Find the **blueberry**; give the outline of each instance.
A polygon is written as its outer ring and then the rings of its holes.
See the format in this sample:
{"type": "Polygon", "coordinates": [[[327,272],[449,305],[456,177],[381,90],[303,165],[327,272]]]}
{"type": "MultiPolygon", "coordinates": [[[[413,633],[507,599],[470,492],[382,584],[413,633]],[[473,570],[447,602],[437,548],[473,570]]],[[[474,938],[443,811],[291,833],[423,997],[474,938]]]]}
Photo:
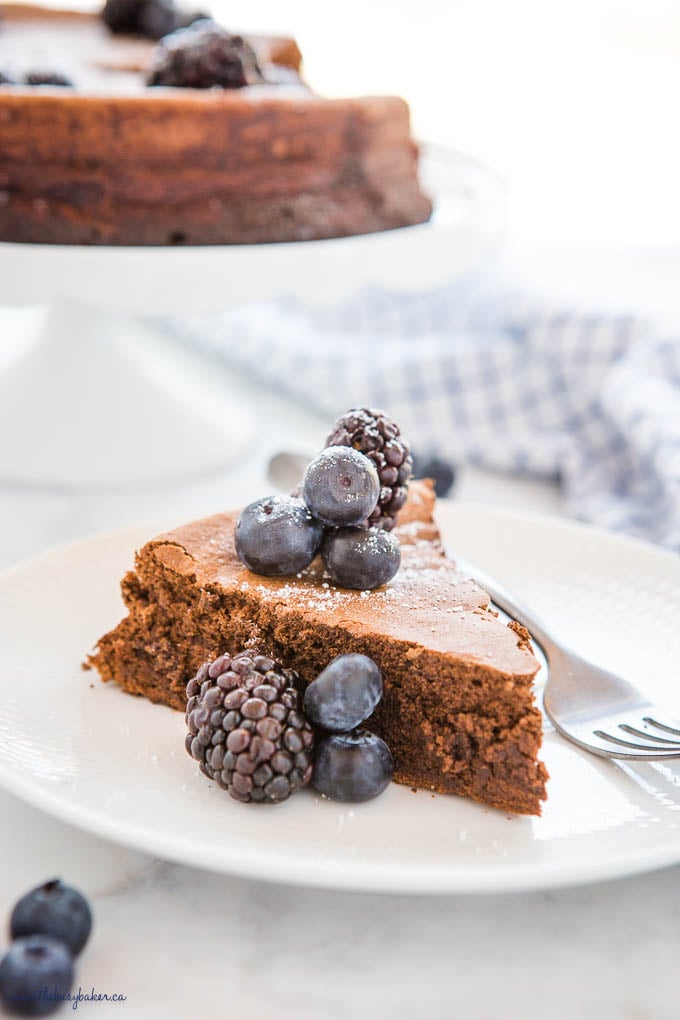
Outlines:
{"type": "Polygon", "coordinates": [[[454,485],[455,479],[455,471],[453,467],[445,461],[435,458],[421,461],[419,458],[415,458],[414,472],[418,478],[432,478],[435,484],[435,493],[437,497],[441,498],[446,496],[454,485]]]}
{"type": "Polygon", "coordinates": [[[185,10],[176,10],[175,19],[174,30],[191,26],[198,21],[207,20],[212,20],[207,12],[199,10],[185,10]]]}
{"type": "Polygon", "coordinates": [[[380,494],[380,481],[376,467],[366,456],[350,447],[329,447],[321,452],[307,467],[302,484],[304,500],[315,517],[327,526],[338,527],[355,525],[367,520],[376,507],[380,494]]]}
{"type": "Polygon", "coordinates": [[[235,544],[237,553],[244,565],[254,572],[266,576],[282,576],[295,574],[307,567],[318,553],[323,535],[323,526],[314,519],[302,500],[290,496],[278,495],[261,499],[250,504],[240,514],[235,529],[235,544]]]}
{"type": "Polygon", "coordinates": [[[15,906],[10,919],[10,933],[12,938],[30,935],[45,935],[61,941],[68,947],[73,956],[77,955],[86,943],[92,927],[92,916],[88,903],[81,893],[57,879],[48,882],[26,894],[15,906]]]}
{"type": "Polygon", "coordinates": [[[323,561],[333,581],[343,587],[362,590],[373,589],[388,582],[398,571],[401,559],[399,540],[392,533],[379,529],[344,528],[327,533],[322,548],[323,561]]]}
{"type": "Polygon", "coordinates": [[[33,71],[25,75],[25,84],[32,86],[40,86],[42,85],[64,87],[73,87],[73,82],[68,78],[59,72],[53,71],[33,71]]]}
{"type": "Polygon", "coordinates": [[[335,801],[359,802],[371,799],[381,794],[390,782],[393,774],[393,760],[389,749],[383,740],[368,730],[357,730],[344,734],[332,734],[325,738],[317,745],[316,758],[312,780],[312,784],[319,793],[335,801]]]}
{"type": "Polygon", "coordinates": [[[23,1016],[44,1016],[56,1011],[72,987],[74,976],[73,959],[67,947],[55,938],[40,934],[17,939],[0,962],[0,999],[7,1010],[23,1016]]]}
{"type": "Polygon", "coordinates": [[[106,0],[100,16],[113,33],[140,35],[156,40],[182,26],[184,18],[175,8],[173,0],[106,0]]]}
{"type": "Polygon", "coordinates": [[[173,3],[168,3],[163,0],[155,0],[140,5],[137,18],[139,31],[141,35],[157,40],[168,34],[178,27],[177,16],[173,3]]]}
{"type": "Polygon", "coordinates": [[[366,720],[374,710],[382,697],[383,689],[382,675],[374,661],[365,655],[351,653],[336,657],[306,689],[304,697],[304,711],[311,722],[332,732],[346,732],[352,730],[366,720]]]}

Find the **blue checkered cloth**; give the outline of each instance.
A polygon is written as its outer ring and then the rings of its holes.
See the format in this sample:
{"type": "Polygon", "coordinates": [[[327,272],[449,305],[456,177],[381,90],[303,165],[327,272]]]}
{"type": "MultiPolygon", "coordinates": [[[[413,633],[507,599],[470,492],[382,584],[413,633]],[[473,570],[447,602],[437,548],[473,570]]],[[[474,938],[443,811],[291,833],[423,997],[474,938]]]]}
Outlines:
{"type": "Polygon", "coordinates": [[[568,511],[582,519],[660,543],[680,552],[680,341],[657,336],[644,322],[633,318],[556,312],[486,276],[480,279],[465,278],[440,290],[411,296],[370,289],[333,308],[311,309],[292,301],[265,302],[215,317],[203,317],[175,325],[181,335],[235,365],[250,376],[331,419],[349,407],[364,404],[382,407],[398,420],[419,454],[516,474],[559,478],[568,511]]]}

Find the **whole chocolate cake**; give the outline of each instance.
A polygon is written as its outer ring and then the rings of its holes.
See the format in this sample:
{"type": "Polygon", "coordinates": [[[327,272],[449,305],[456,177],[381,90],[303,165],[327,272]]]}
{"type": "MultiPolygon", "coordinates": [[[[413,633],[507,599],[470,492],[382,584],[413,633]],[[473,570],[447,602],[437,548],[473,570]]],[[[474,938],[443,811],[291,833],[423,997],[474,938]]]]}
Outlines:
{"type": "Polygon", "coordinates": [[[298,576],[283,578],[257,576],[243,566],[234,550],[235,513],[226,513],[187,525],[151,541],[137,554],[135,567],[123,580],[122,588],[128,614],[116,629],[102,637],[90,661],[104,680],[116,682],[127,691],[184,711],[187,682],[203,663],[230,649],[253,648],[282,661],[308,683],[337,655],[354,652],[371,657],[383,673],[384,696],[370,720],[370,727],[387,742],[394,758],[394,777],[398,782],[444,793],[457,793],[511,812],[535,814],[545,796],[546,769],[538,760],[543,724],[533,697],[532,682],[538,668],[527,634],[518,624],[505,625],[489,606],[489,597],[445,556],[433,517],[434,494],[430,483],[414,482],[394,532],[401,543],[401,568],[389,583],[373,591],[352,591],[330,584],[319,559],[298,576]]]}
{"type": "Polygon", "coordinates": [[[418,151],[410,136],[409,111],[403,100],[392,96],[328,100],[312,93],[300,79],[300,53],[293,39],[232,36],[203,20],[160,40],[112,31],[100,15],[0,3],[0,241],[105,245],[229,244],[309,240],[380,231],[427,221],[433,208],[417,182],[418,151]]]}

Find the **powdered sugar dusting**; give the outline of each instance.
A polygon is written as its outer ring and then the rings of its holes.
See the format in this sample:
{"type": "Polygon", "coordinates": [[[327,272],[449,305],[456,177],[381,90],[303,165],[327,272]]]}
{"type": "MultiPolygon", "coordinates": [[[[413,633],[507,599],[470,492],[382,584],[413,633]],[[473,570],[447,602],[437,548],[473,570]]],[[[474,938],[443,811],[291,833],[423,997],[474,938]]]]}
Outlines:
{"type": "Polygon", "coordinates": [[[431,523],[419,520],[412,520],[412,521],[399,525],[396,530],[399,536],[410,537],[416,538],[420,535],[431,532],[433,526],[431,523]]]}
{"type": "Polygon", "coordinates": [[[323,570],[318,561],[292,579],[272,579],[268,581],[240,580],[240,591],[254,591],[261,599],[271,603],[278,603],[303,611],[307,610],[325,614],[354,610],[359,619],[369,612],[387,610],[392,614],[397,607],[403,610],[424,611],[438,610],[458,613],[480,605],[478,589],[429,541],[423,540],[402,547],[402,565],[393,579],[383,587],[368,591],[358,591],[337,587],[323,570]]]}

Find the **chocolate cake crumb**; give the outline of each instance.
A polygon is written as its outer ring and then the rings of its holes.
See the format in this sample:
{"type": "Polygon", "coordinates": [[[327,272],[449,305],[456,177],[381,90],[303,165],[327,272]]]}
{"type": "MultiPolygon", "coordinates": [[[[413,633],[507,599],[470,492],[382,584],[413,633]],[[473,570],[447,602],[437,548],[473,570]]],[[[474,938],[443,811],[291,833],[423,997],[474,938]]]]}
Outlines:
{"type": "Polygon", "coordinates": [[[518,622],[513,620],[508,623],[508,627],[516,633],[520,639],[518,642],[518,647],[525,648],[531,650],[531,635],[527,629],[523,625],[518,622]]]}

